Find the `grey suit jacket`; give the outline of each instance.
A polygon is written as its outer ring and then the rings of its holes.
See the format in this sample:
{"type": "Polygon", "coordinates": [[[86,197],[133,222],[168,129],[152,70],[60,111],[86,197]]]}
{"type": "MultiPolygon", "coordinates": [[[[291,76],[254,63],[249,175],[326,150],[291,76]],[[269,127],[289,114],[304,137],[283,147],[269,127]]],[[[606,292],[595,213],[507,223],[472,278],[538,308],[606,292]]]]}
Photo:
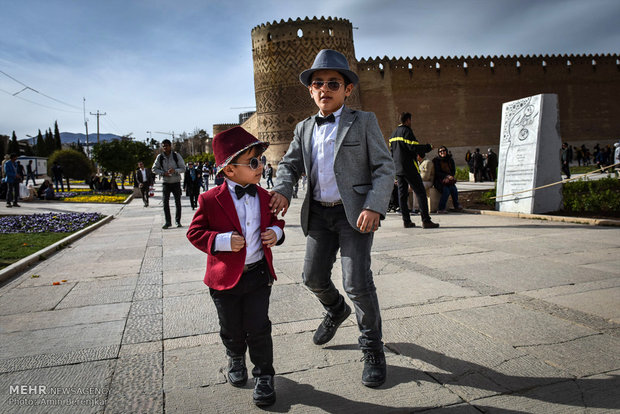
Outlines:
{"type": "MultiPolygon", "coordinates": [[[[393,161],[384,140],[374,113],[354,110],[344,106],[340,119],[335,142],[334,171],[338,188],[345,210],[348,221],[353,228],[357,229],[357,220],[362,210],[366,209],[378,212],[384,219],[393,187],[395,171],[393,161]]],[[[314,185],[310,174],[312,166],[312,136],[316,114],[297,124],[292,141],[287,152],[279,163],[274,190],[287,198],[290,202],[294,185],[299,179],[303,171],[307,173],[309,187],[301,209],[301,223],[304,234],[308,234],[309,209],[314,185]]]]}

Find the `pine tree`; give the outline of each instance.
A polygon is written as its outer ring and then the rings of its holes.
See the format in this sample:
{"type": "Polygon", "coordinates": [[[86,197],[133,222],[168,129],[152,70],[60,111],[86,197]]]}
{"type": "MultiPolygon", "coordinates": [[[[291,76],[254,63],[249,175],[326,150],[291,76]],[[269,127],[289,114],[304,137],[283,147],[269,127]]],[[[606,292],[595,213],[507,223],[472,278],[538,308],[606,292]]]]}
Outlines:
{"type": "Polygon", "coordinates": [[[61,150],[62,148],[62,144],[58,126],[57,121],[55,121],[54,132],[54,141],[55,147],[54,145],[54,150],[61,150]]]}
{"type": "Polygon", "coordinates": [[[15,131],[13,131],[11,141],[9,142],[8,149],[8,153],[10,154],[14,153],[19,155],[20,153],[19,145],[17,141],[17,137],[16,136],[15,131]]]}
{"type": "Polygon", "coordinates": [[[24,155],[29,156],[35,156],[33,148],[30,144],[29,142],[26,142],[25,150],[24,151],[24,155]]]}
{"type": "Polygon", "coordinates": [[[45,152],[46,152],[45,156],[48,157],[54,152],[55,145],[52,132],[50,127],[46,132],[45,141],[45,152]]]}
{"type": "Polygon", "coordinates": [[[38,132],[37,139],[35,147],[35,155],[38,156],[42,157],[46,156],[45,153],[45,146],[42,135],[42,134],[39,128],[38,132]]]}

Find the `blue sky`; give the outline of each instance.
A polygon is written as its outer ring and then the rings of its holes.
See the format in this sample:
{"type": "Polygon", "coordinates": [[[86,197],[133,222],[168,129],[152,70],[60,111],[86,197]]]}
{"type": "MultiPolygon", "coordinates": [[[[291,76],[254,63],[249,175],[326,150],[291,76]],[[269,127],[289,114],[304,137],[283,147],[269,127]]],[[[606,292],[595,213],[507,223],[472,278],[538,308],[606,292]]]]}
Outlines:
{"type": "MultiPolygon", "coordinates": [[[[52,126],[57,119],[62,132],[84,132],[83,101],[85,96],[89,133],[96,132],[96,118],[88,113],[100,110],[108,115],[101,117],[101,133],[129,134],[140,139],[148,137],[147,131],[193,132],[197,127],[211,133],[213,123],[237,122],[239,113],[248,110],[230,108],[254,106],[251,37],[251,29],[258,25],[280,19],[328,16],[346,18],[357,28],[353,32],[357,59],[381,56],[407,57],[487,55],[620,53],[620,0],[337,0],[331,1],[257,0],[251,1],[169,0],[0,0],[0,70],[16,80],[0,73],[0,134],[10,135],[14,129],[20,140],[52,126]],[[25,85],[41,93],[27,89],[15,96],[25,85]]],[[[160,140],[166,136],[153,133],[153,138],[160,140]]]]}

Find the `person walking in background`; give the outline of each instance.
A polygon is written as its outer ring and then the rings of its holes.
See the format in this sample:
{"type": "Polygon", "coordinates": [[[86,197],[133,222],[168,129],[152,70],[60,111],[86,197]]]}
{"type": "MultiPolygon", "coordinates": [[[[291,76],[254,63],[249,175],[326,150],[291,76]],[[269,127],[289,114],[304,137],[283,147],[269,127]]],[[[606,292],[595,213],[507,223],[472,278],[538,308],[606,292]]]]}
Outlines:
{"type": "Polygon", "coordinates": [[[497,170],[498,166],[498,157],[496,153],[491,149],[493,148],[488,148],[487,159],[487,175],[490,181],[495,181],[496,179],[497,170]]]}
{"type": "Polygon", "coordinates": [[[20,161],[16,161],[17,171],[17,173],[20,178],[20,182],[22,182],[24,177],[26,176],[26,172],[24,167],[21,163],[20,161]]]}
{"type": "Polygon", "coordinates": [[[162,192],[163,194],[163,204],[165,219],[165,223],[162,228],[167,229],[171,227],[171,217],[169,205],[170,193],[173,194],[175,202],[175,221],[177,227],[182,227],[181,222],[181,176],[185,171],[185,165],[183,159],[180,154],[172,150],[171,141],[167,139],[162,141],[161,147],[163,152],[158,155],[152,167],[153,173],[163,176],[162,192]]]}
{"type": "Polygon", "coordinates": [[[476,148],[474,153],[472,155],[472,160],[471,158],[473,168],[473,172],[475,180],[475,182],[483,182],[484,164],[484,160],[479,148],[476,148]]]}
{"type": "Polygon", "coordinates": [[[143,162],[138,162],[138,168],[135,173],[135,177],[134,180],[140,190],[142,197],[143,202],[145,207],[149,207],[149,196],[150,188],[154,183],[154,178],[153,174],[151,170],[145,168],[143,162]]]}
{"type": "Polygon", "coordinates": [[[52,174],[54,182],[56,192],[60,191],[59,190],[59,185],[60,183],[60,188],[64,193],[63,175],[63,171],[62,167],[59,163],[55,161],[53,164],[52,170],[52,174]]]}
{"type": "Polygon", "coordinates": [[[305,286],[315,294],[327,312],[312,338],[315,345],[324,345],[334,337],[338,328],[351,314],[351,309],[331,280],[333,264],[340,250],[343,287],[355,307],[358,326],[361,334],[358,341],[363,353],[362,383],[369,387],[377,387],[384,383],[387,375],[385,356],[383,349],[380,308],[370,266],[374,232],[378,230],[380,219],[385,217],[394,180],[394,166],[374,113],[355,110],[344,106],[345,99],[350,96],[359,79],[350,69],[345,56],[334,50],[324,49],[318,53],[311,68],[301,73],[300,78],[320,112],[297,124],[292,142],[279,164],[276,184],[272,192],[270,207],[276,214],[280,212],[284,215],[289,207],[294,185],[305,171],[308,176],[308,189],[301,208],[301,227],[307,238],[306,256],[302,275],[305,286]]]}
{"type": "Polygon", "coordinates": [[[204,191],[208,191],[209,189],[209,185],[210,169],[206,161],[202,168],[202,172],[203,182],[204,191]]]}
{"type": "Polygon", "coordinates": [[[431,221],[426,191],[423,182],[420,176],[417,155],[423,155],[431,151],[432,147],[430,144],[420,144],[415,137],[411,128],[411,113],[403,112],[400,116],[400,123],[393,133],[389,140],[390,147],[395,167],[399,197],[399,205],[403,222],[403,227],[408,228],[415,227],[415,225],[411,220],[410,212],[408,207],[409,185],[413,190],[419,207],[423,228],[436,228],[440,225],[431,221]]]}
{"type": "Polygon", "coordinates": [[[202,180],[202,171],[195,167],[193,162],[189,160],[188,165],[184,175],[183,186],[186,193],[190,200],[190,204],[193,211],[197,207],[198,199],[200,192],[200,187],[202,180]]]}
{"type": "Polygon", "coordinates": [[[29,160],[29,161],[26,168],[26,180],[25,185],[28,185],[29,180],[32,179],[33,185],[36,186],[35,175],[32,165],[32,160],[29,160]]]}
{"type": "Polygon", "coordinates": [[[18,172],[16,161],[18,156],[14,153],[11,153],[8,161],[4,162],[3,167],[3,182],[7,183],[6,206],[7,208],[16,207],[22,207],[18,204],[19,194],[19,184],[21,180],[21,177],[18,172]]]}
{"type": "Polygon", "coordinates": [[[273,169],[271,164],[269,163],[268,162],[267,167],[265,174],[267,179],[267,183],[266,184],[268,189],[272,188],[274,186],[273,179],[273,169]]]}
{"type": "Polygon", "coordinates": [[[561,159],[561,165],[562,171],[566,176],[567,179],[570,179],[571,176],[569,162],[568,145],[566,142],[562,144],[560,157],[561,159]]]}

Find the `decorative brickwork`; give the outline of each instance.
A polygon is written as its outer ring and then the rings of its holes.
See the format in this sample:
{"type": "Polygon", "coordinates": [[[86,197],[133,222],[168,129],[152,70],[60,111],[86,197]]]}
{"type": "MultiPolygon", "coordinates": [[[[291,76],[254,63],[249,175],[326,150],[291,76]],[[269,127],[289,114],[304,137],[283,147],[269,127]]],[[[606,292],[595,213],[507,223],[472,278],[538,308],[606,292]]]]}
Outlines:
{"type": "Polygon", "coordinates": [[[221,132],[239,125],[238,123],[228,123],[224,124],[214,124],[213,127],[213,136],[214,136],[221,132]]]}
{"type": "Polygon", "coordinates": [[[252,40],[257,117],[256,124],[258,138],[272,143],[266,155],[271,163],[277,164],[289,145],[296,123],[318,111],[307,91],[298,80],[298,74],[311,66],[317,52],[327,47],[344,53],[351,67],[360,77],[360,85],[346,103],[350,107],[375,112],[384,135],[388,137],[397,124],[399,112],[406,111],[413,113],[413,130],[421,141],[431,143],[435,146],[445,145],[452,149],[458,164],[462,164],[462,153],[467,149],[492,147],[497,149],[500,137],[501,107],[503,103],[542,93],[556,93],[559,98],[561,135],[564,141],[575,143],[594,141],[606,144],[617,138],[620,130],[620,55],[569,55],[397,58],[380,57],[356,60],[351,24],[347,19],[324,17],[307,18],[262,24],[252,29],[252,40]]]}
{"type": "MultiPolygon", "coordinates": [[[[315,113],[317,109],[307,90],[300,82],[298,76],[302,71],[311,67],[315,56],[322,49],[328,48],[338,50],[346,56],[353,71],[357,71],[354,49],[351,23],[345,19],[318,18],[317,17],[268,23],[255,27],[252,31],[255,91],[257,112],[258,138],[272,143],[266,154],[268,161],[277,164],[285,152],[292,138],[295,125],[300,121],[315,113]]],[[[360,108],[359,92],[357,88],[347,102],[349,106],[360,108]]]]}

